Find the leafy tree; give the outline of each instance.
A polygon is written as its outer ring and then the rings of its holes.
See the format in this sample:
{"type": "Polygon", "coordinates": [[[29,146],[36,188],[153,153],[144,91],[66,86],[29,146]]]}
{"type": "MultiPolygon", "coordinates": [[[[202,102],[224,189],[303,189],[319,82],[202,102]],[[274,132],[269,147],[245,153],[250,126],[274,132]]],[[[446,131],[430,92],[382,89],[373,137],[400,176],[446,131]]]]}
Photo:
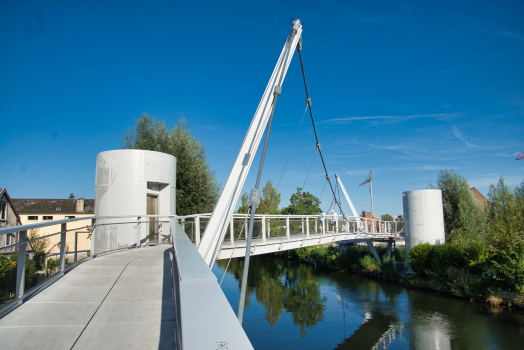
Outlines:
{"type": "Polygon", "coordinates": [[[74,193],[72,192],[71,192],[68,198],[69,199],[74,199],[75,197],[74,193]]]}
{"type": "MultiPolygon", "coordinates": [[[[262,190],[262,197],[259,206],[256,211],[257,214],[280,214],[278,207],[281,200],[281,196],[276,190],[273,186],[272,181],[268,180],[266,184],[262,190]]],[[[241,203],[242,203],[237,212],[240,213],[247,213],[248,209],[249,196],[247,192],[244,192],[241,197],[241,203]]]]}
{"type": "Polygon", "coordinates": [[[220,189],[214,173],[210,168],[206,158],[206,150],[203,144],[196,139],[189,131],[187,122],[181,117],[177,123],[170,131],[166,127],[164,121],[158,121],[144,113],[141,118],[137,120],[133,129],[128,129],[121,141],[121,148],[126,149],[138,149],[156,151],[174,155],[177,159],[176,190],[176,209],[178,215],[184,215],[211,212],[218,198],[220,189]]]}
{"type": "Polygon", "coordinates": [[[389,214],[383,214],[385,215],[381,215],[381,220],[386,221],[394,221],[393,217],[389,214]]]}
{"type": "Polygon", "coordinates": [[[468,242],[482,242],[484,239],[484,220],[481,208],[471,193],[469,184],[465,178],[459,175],[454,171],[446,168],[438,174],[437,182],[438,188],[442,190],[446,242],[453,242],[454,239],[465,244],[468,242]]]}
{"type": "Polygon", "coordinates": [[[29,236],[28,234],[30,240],[37,239],[36,241],[31,242],[34,252],[33,257],[33,261],[35,262],[37,270],[42,270],[44,267],[46,258],[49,253],[50,249],[51,241],[49,238],[36,239],[40,237],[39,231],[41,230],[38,228],[29,230],[29,236]]]}
{"type": "Polygon", "coordinates": [[[303,214],[308,215],[312,215],[316,214],[320,212],[320,205],[321,203],[319,199],[308,192],[302,192],[302,188],[297,187],[297,192],[291,195],[290,200],[291,204],[281,210],[282,214],[300,215],[303,214]]]}
{"type": "Polygon", "coordinates": [[[490,246],[490,259],[496,271],[496,278],[506,288],[520,291],[524,291],[524,182],[515,189],[510,188],[501,177],[497,185],[491,185],[488,196],[490,202],[487,209],[488,223],[488,238],[490,246]]]}

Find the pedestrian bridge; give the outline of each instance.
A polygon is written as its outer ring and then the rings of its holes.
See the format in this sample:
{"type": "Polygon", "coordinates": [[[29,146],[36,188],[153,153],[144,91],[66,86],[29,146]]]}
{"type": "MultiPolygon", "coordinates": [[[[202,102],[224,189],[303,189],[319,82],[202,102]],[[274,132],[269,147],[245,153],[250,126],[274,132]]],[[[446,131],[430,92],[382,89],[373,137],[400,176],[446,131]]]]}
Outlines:
{"type": "MultiPolygon", "coordinates": [[[[250,342],[209,267],[197,250],[197,244],[209,218],[209,213],[183,217],[163,216],[92,217],[92,237],[110,232],[117,235],[136,234],[136,244],[109,251],[101,251],[83,260],[66,264],[66,258],[76,256],[76,251],[66,249],[66,235],[76,233],[67,229],[67,223],[87,218],[60,220],[0,229],[0,235],[18,233],[17,243],[2,249],[10,249],[16,246],[19,254],[12,280],[3,279],[0,284],[2,296],[8,298],[0,308],[0,335],[2,349],[32,349],[37,343],[39,349],[252,349],[250,342]],[[60,235],[60,259],[59,270],[49,278],[35,285],[26,273],[26,246],[33,241],[54,235],[60,235]],[[61,224],[61,231],[31,240],[27,238],[27,230],[61,224]],[[112,220],[109,226],[104,226],[108,219],[112,220]]],[[[397,223],[355,218],[340,218],[334,230],[319,227],[316,216],[256,215],[251,252],[255,255],[339,241],[366,241],[373,251],[371,240],[391,240],[398,235],[397,223]]],[[[218,255],[218,259],[243,256],[246,247],[245,238],[246,214],[234,214],[229,231],[218,255]]]]}
{"type": "MultiPolygon", "coordinates": [[[[255,222],[251,250],[251,255],[265,254],[336,242],[371,242],[371,240],[391,241],[403,232],[403,223],[396,221],[386,221],[338,215],[334,228],[331,224],[332,219],[329,215],[326,219],[326,225],[319,226],[318,215],[255,215],[255,222]]],[[[217,260],[241,257],[245,257],[247,225],[247,214],[240,214],[234,213],[229,225],[229,229],[217,255],[217,260]]],[[[198,246],[201,237],[200,233],[204,231],[211,214],[200,214],[179,221],[194,243],[198,246]]]]}

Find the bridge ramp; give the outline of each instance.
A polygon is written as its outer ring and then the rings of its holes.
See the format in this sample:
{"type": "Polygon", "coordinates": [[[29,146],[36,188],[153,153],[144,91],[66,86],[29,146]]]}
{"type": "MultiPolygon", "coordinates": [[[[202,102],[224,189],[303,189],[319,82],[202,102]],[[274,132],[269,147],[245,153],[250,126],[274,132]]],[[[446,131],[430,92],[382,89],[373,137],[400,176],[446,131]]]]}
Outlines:
{"type": "Polygon", "coordinates": [[[0,330],[1,348],[5,350],[12,349],[22,350],[27,349],[51,350],[68,349],[177,349],[175,306],[173,295],[173,278],[171,272],[173,255],[171,246],[157,246],[118,252],[96,257],[79,265],[61,278],[0,320],[0,330]]]}

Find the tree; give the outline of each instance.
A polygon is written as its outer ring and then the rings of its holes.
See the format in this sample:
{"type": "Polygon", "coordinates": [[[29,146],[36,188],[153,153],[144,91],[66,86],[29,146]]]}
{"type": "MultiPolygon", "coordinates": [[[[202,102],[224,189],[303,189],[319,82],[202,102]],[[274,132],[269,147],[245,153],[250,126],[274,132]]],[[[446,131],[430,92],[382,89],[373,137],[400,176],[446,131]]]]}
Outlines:
{"type": "Polygon", "coordinates": [[[321,203],[319,199],[308,192],[302,192],[302,188],[297,187],[297,192],[291,195],[290,202],[292,203],[287,207],[283,208],[281,211],[284,215],[288,214],[295,215],[312,215],[316,214],[320,212],[320,205],[321,203]]]}
{"type": "Polygon", "coordinates": [[[68,198],[69,199],[74,199],[75,197],[74,193],[72,192],[71,192],[68,198]]]}
{"type": "Polygon", "coordinates": [[[496,273],[495,278],[502,283],[503,287],[520,291],[524,291],[524,184],[524,180],[519,187],[513,189],[506,185],[502,176],[496,186],[491,184],[488,196],[489,200],[489,204],[487,209],[488,225],[487,231],[488,235],[490,259],[495,269],[496,273]]]}
{"type": "Polygon", "coordinates": [[[36,239],[35,241],[31,242],[34,252],[33,257],[33,261],[35,262],[37,271],[44,269],[46,259],[49,253],[51,241],[49,238],[44,238],[38,239],[40,237],[39,228],[29,230],[29,236],[28,234],[30,240],[36,239]]]}
{"type": "Polygon", "coordinates": [[[164,121],[158,121],[144,113],[140,119],[136,120],[134,128],[127,130],[120,143],[123,149],[138,149],[156,151],[170,154],[176,157],[177,161],[176,186],[176,210],[178,215],[185,215],[211,212],[218,198],[220,188],[216,180],[214,171],[210,169],[206,159],[206,147],[190,133],[188,123],[181,117],[177,123],[169,132],[164,121]]]}
{"type": "Polygon", "coordinates": [[[381,215],[381,220],[386,221],[394,221],[393,217],[389,214],[383,214],[385,215],[381,215]]]}
{"type": "Polygon", "coordinates": [[[440,171],[438,175],[437,182],[438,188],[442,190],[446,242],[453,242],[454,238],[458,242],[466,243],[472,241],[483,241],[485,229],[484,220],[482,210],[470,191],[470,187],[466,179],[455,172],[446,168],[440,171]]]}
{"type": "MultiPolygon", "coordinates": [[[[272,181],[268,180],[266,184],[262,190],[262,194],[259,207],[257,208],[256,213],[261,215],[270,214],[280,214],[278,207],[281,200],[281,196],[276,190],[273,186],[272,181]]],[[[247,213],[248,209],[249,196],[247,192],[244,192],[241,197],[241,203],[242,203],[237,212],[240,213],[247,213]]]]}

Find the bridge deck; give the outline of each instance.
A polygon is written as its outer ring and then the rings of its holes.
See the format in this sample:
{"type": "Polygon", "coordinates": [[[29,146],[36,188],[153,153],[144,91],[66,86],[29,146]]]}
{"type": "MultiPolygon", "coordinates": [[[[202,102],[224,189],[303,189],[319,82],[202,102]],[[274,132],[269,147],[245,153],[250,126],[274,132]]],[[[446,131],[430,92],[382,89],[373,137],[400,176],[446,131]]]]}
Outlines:
{"type": "Polygon", "coordinates": [[[172,248],[168,246],[159,246],[120,252],[97,257],[79,265],[60,279],[0,320],[1,349],[98,349],[176,349],[175,326],[175,307],[173,297],[173,278],[171,274],[172,258],[172,248]]]}
{"type": "MultiPolygon", "coordinates": [[[[300,234],[287,236],[274,236],[268,237],[264,240],[260,238],[253,237],[251,251],[251,255],[257,255],[277,252],[333,242],[348,241],[358,242],[367,240],[388,239],[398,238],[399,236],[394,233],[357,233],[341,232],[337,233],[331,232],[326,232],[326,234],[318,233],[308,235],[304,234],[300,234]]],[[[245,256],[246,240],[241,240],[236,243],[224,242],[216,259],[219,260],[245,256]]]]}

